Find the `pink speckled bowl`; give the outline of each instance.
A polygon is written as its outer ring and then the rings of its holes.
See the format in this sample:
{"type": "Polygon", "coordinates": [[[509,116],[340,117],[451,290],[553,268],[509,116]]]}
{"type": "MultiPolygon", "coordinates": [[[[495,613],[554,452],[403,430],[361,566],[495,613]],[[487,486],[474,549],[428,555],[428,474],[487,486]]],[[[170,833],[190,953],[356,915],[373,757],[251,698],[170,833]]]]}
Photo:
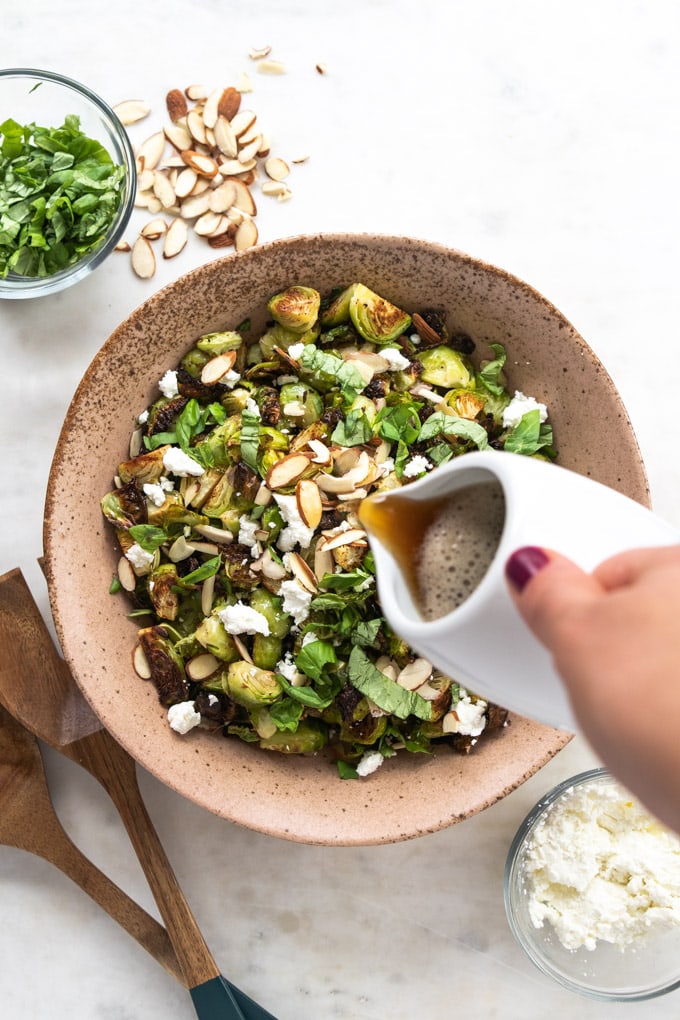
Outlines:
{"type": "Polygon", "coordinates": [[[637,443],[621,399],[602,365],[564,316],[531,287],[498,268],[437,244],[405,238],[364,235],[318,235],[277,241],[217,260],[186,275],[145,302],[108,339],[88,369],[69,408],[55,454],[47,494],[44,537],[50,599],[60,643],[79,685],[107,728],[144,767],[181,794],[222,817],[269,834],[308,843],[350,845],[386,843],[422,835],[460,821],[496,802],[536,772],[569,741],[569,735],[514,715],[509,726],[464,757],[443,749],[434,756],[396,757],[364,781],[342,781],[325,758],[286,757],[196,731],[184,739],[171,731],[152,685],[139,681],[130,664],[136,628],[107,590],[118,558],[111,528],[103,521],[99,503],[127,449],[134,418],[154,397],[158,381],[201,333],[234,327],[248,316],[256,327],[264,323],[266,298],[296,282],[326,291],[358,280],[407,309],[437,306],[447,310],[449,329],[470,333],[483,353],[490,341],[506,345],[509,385],[546,401],[555,430],[561,464],[600,480],[648,506],[648,486],[637,443]]]}

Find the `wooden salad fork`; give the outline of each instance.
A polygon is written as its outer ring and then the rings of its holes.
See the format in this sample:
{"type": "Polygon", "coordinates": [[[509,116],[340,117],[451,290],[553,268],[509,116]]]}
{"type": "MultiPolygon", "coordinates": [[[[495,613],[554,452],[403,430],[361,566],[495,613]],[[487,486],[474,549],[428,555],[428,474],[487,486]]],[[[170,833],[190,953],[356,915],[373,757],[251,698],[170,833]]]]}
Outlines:
{"type": "Polygon", "coordinates": [[[0,705],[0,844],[29,852],[56,866],[105,910],[181,983],[183,976],[166,930],[102,872],[74,845],[60,823],[52,804],[38,741],[0,705]]]}
{"type": "Polygon", "coordinates": [[[31,733],[89,771],[103,785],[120,814],[155,899],[181,970],[181,983],[189,989],[196,1013],[203,1020],[220,1017],[226,1020],[276,1020],[273,1016],[223,977],[194,918],[147,811],[138,786],[134,759],[113,739],[93,713],[56,648],[21,571],[16,568],[0,577],[0,703],[31,733]],[[36,677],[40,677],[40,697],[36,697],[36,677]]]}

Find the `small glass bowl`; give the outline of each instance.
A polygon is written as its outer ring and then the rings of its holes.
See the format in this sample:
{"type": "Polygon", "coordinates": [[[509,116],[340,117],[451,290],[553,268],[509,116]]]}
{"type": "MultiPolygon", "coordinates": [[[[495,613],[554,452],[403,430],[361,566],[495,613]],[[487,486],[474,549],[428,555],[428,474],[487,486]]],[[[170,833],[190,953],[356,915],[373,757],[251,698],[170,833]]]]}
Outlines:
{"type": "Polygon", "coordinates": [[[552,925],[546,920],[541,928],[535,926],[530,915],[530,882],[526,870],[526,854],[538,826],[561,799],[571,796],[576,788],[585,786],[621,788],[605,768],[597,768],[575,776],[561,783],[543,797],[526,817],[515,836],[506,861],[504,892],[506,913],[513,935],[535,965],[544,973],[568,989],[593,999],[610,1002],[637,1001],[654,998],[680,987],[680,925],[648,934],[644,940],[622,948],[600,939],[593,950],[583,947],[573,950],[565,948],[552,925]]]}
{"type": "Polygon", "coordinates": [[[12,274],[0,279],[0,298],[21,299],[52,294],[74,284],[85,277],[104,261],[120,239],[129,220],[134,204],[136,188],[136,167],[134,153],[125,129],[111,108],[98,96],[84,85],[54,72],[27,68],[0,69],[0,107],[3,119],[10,118],[22,124],[34,123],[43,127],[59,127],[67,115],[77,115],[80,119],[80,130],[89,137],[96,139],[106,148],[114,163],[123,165],[126,171],[118,210],[107,233],[98,246],[69,267],[44,277],[29,277],[12,274]]]}

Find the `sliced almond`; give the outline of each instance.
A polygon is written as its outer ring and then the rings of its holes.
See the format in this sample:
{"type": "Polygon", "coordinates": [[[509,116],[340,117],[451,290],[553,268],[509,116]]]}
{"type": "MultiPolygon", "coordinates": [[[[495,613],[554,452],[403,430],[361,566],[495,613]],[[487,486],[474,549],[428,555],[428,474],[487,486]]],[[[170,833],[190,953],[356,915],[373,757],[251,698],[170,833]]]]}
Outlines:
{"type": "Polygon", "coordinates": [[[235,197],[233,205],[250,216],[255,216],[257,213],[257,207],[252,193],[246,184],[242,181],[237,179],[232,181],[235,191],[235,197]]]}
{"type": "Polygon", "coordinates": [[[265,479],[267,487],[271,490],[282,488],[294,484],[309,466],[309,459],[305,454],[293,453],[280,458],[269,470],[265,479]]]}
{"type": "Polygon", "coordinates": [[[265,45],[261,47],[254,47],[250,49],[249,54],[250,59],[255,60],[260,60],[266,58],[271,53],[272,47],[271,45],[265,45]]]}
{"type": "Polygon", "coordinates": [[[287,553],[285,563],[301,586],[307,591],[313,594],[318,593],[318,585],[314,573],[302,557],[296,552],[287,553]]]}
{"type": "Polygon", "coordinates": [[[323,512],[322,502],[319,487],[313,479],[299,479],[296,488],[296,496],[298,511],[304,523],[310,528],[314,530],[319,526],[323,512]]]}
{"type": "Polygon", "coordinates": [[[258,238],[258,231],[256,225],[252,219],[247,218],[239,225],[234,236],[234,244],[237,251],[243,251],[256,245],[258,238]]]}
{"type": "Polygon", "coordinates": [[[317,73],[324,76],[327,72],[327,65],[324,63],[318,63],[315,65],[317,73]]]}
{"type": "Polygon", "coordinates": [[[161,171],[155,171],[153,187],[153,192],[160,202],[164,209],[169,209],[176,204],[176,195],[167,174],[161,171]]]}
{"type": "Polygon", "coordinates": [[[210,178],[214,177],[217,173],[219,168],[217,162],[209,156],[192,149],[188,149],[181,153],[183,161],[198,174],[210,178]]]}
{"type": "Polygon", "coordinates": [[[397,683],[401,686],[408,690],[415,690],[422,686],[431,676],[433,667],[431,662],[423,658],[417,658],[406,665],[399,673],[397,677],[397,683]]]}
{"type": "Polygon", "coordinates": [[[219,213],[224,213],[233,205],[236,200],[237,194],[236,182],[232,180],[227,180],[211,191],[209,207],[211,211],[219,213]]]}
{"type": "Polygon", "coordinates": [[[252,657],[247,647],[238,635],[233,636],[234,643],[242,659],[252,665],[254,665],[252,657]]]}
{"type": "Polygon", "coordinates": [[[187,125],[187,121],[183,118],[182,120],[172,124],[164,126],[163,133],[168,142],[178,151],[182,151],[191,148],[193,137],[187,125]]]}
{"type": "Polygon", "coordinates": [[[196,525],[194,529],[204,537],[219,544],[231,544],[233,541],[233,535],[229,530],[216,527],[212,525],[196,525]]]}
{"type": "Polygon", "coordinates": [[[193,84],[185,87],[185,94],[187,98],[194,102],[199,102],[205,100],[209,94],[209,90],[204,84],[193,84]]]}
{"type": "Polygon", "coordinates": [[[207,238],[208,243],[212,248],[219,249],[231,246],[234,244],[234,238],[237,229],[234,224],[229,224],[225,231],[215,234],[209,235],[207,238]]]}
{"type": "Polygon", "coordinates": [[[201,382],[207,385],[215,385],[226,374],[232,369],[236,359],[236,351],[232,350],[213,357],[204,365],[201,371],[201,382]]]}
{"type": "Polygon", "coordinates": [[[123,239],[117,243],[114,249],[115,251],[126,252],[131,252],[131,247],[128,241],[123,239]]]}
{"type": "Polygon", "coordinates": [[[197,655],[187,661],[185,667],[186,672],[190,679],[194,681],[201,681],[206,679],[217,671],[221,665],[220,660],[210,652],[204,652],[197,655]]]}
{"type": "Polygon", "coordinates": [[[143,161],[144,170],[152,170],[156,168],[161,160],[165,149],[166,137],[163,131],[158,131],[147,138],[139,147],[137,151],[137,157],[143,161]]]}
{"type": "Polygon", "coordinates": [[[195,170],[191,167],[184,164],[183,160],[183,169],[178,173],[174,187],[177,198],[181,200],[187,197],[192,191],[197,182],[198,176],[195,170]]]}
{"type": "Polygon", "coordinates": [[[324,575],[333,572],[334,568],[334,562],[331,551],[326,550],[317,543],[314,555],[314,571],[316,579],[320,582],[324,575]]]}
{"type": "Polygon", "coordinates": [[[219,96],[217,103],[217,115],[229,121],[238,113],[241,103],[241,92],[235,88],[231,86],[224,89],[219,96]]]}
{"type": "Polygon", "coordinates": [[[271,148],[271,140],[268,134],[263,134],[259,137],[261,137],[261,142],[257,154],[258,157],[264,159],[269,156],[271,148]]]}
{"type": "Polygon", "coordinates": [[[392,680],[396,680],[399,670],[397,664],[387,655],[381,655],[375,662],[375,667],[388,678],[392,680]]]}
{"type": "Polygon", "coordinates": [[[246,72],[239,72],[233,85],[240,94],[249,93],[253,91],[253,86],[252,81],[246,72]]]}
{"type": "MultiPolygon", "coordinates": [[[[219,171],[226,177],[234,177],[244,172],[244,168],[248,165],[242,163],[236,158],[229,158],[225,157],[220,160],[219,165],[219,171]]],[[[253,161],[253,166],[255,165],[255,161],[253,161]]]]}
{"type": "Polygon", "coordinates": [[[225,219],[221,214],[208,210],[194,222],[194,232],[200,236],[205,237],[214,235],[225,219]]]}
{"type": "Polygon", "coordinates": [[[238,156],[238,142],[237,137],[229,120],[223,116],[219,116],[214,128],[214,133],[215,143],[223,155],[233,159],[238,156]]]}
{"type": "MultiPolygon", "coordinates": [[[[203,106],[202,115],[203,122],[206,128],[214,128],[218,115],[218,107],[224,90],[220,89],[214,89],[206,99],[203,106]]],[[[238,96],[239,102],[240,105],[240,96],[238,96]]]]}
{"type": "Polygon", "coordinates": [[[146,117],[150,112],[150,107],[141,100],[135,99],[122,101],[113,107],[114,112],[123,125],[128,126],[138,122],[146,117]]]}
{"type": "Polygon", "coordinates": [[[182,201],[180,209],[180,214],[183,219],[195,219],[202,215],[210,209],[210,192],[207,190],[197,195],[191,195],[182,201]]]}
{"type": "Polygon", "coordinates": [[[185,94],[179,89],[171,89],[166,95],[166,106],[169,117],[174,122],[187,115],[188,110],[186,98],[185,94]]]}
{"type": "Polygon", "coordinates": [[[327,446],[320,440],[316,439],[310,439],[306,444],[313,453],[314,455],[312,458],[313,462],[325,466],[331,463],[332,457],[331,452],[327,446]]]}
{"type": "Polygon", "coordinates": [[[188,130],[194,140],[201,144],[206,144],[206,125],[202,115],[197,108],[194,108],[187,113],[186,124],[188,130]]]}
{"type": "Polygon", "coordinates": [[[256,134],[254,138],[241,145],[239,149],[237,159],[242,166],[248,166],[257,157],[259,149],[261,145],[262,139],[260,134],[256,134]]]}
{"type": "Polygon", "coordinates": [[[156,240],[162,236],[167,232],[168,226],[167,222],[161,218],[154,218],[142,227],[140,232],[142,235],[150,240],[156,240]]]}
{"type": "Polygon", "coordinates": [[[188,239],[188,230],[186,222],[180,218],[175,218],[169,227],[164,237],[163,250],[163,258],[168,259],[174,257],[182,251],[186,244],[188,239]]]}
{"type": "Polygon", "coordinates": [[[315,478],[318,486],[323,492],[334,494],[353,493],[357,487],[354,482],[350,477],[321,473],[315,478]]]}
{"type": "Polygon", "coordinates": [[[151,670],[145,652],[140,644],[136,644],[134,649],[132,658],[133,662],[133,667],[136,673],[141,679],[146,680],[151,679],[151,670]]]}
{"type": "Polygon", "coordinates": [[[137,579],[131,564],[125,556],[121,556],[118,562],[117,569],[117,575],[123,589],[128,592],[133,592],[136,587],[137,579]]]}
{"type": "Polygon", "coordinates": [[[140,235],[133,244],[131,256],[131,262],[133,270],[138,277],[142,279],[149,279],[154,276],[156,269],[156,261],[154,252],[148,239],[144,236],[140,235]]]}
{"type": "Polygon", "coordinates": [[[266,161],[264,167],[266,173],[272,180],[281,182],[286,179],[290,172],[290,167],[284,160],[278,157],[269,157],[266,161]]]}
{"type": "Polygon", "coordinates": [[[286,577],[287,572],[280,562],[274,558],[268,546],[259,558],[259,559],[253,562],[252,569],[256,569],[261,572],[264,576],[271,580],[281,580],[286,577]]]}
{"type": "Polygon", "coordinates": [[[193,196],[198,195],[212,187],[211,179],[203,176],[198,175],[190,193],[193,196]]]}
{"type": "Polygon", "coordinates": [[[256,115],[254,111],[242,109],[231,119],[231,127],[238,139],[252,128],[256,121],[256,115]]]}
{"type": "Polygon", "coordinates": [[[154,181],[155,173],[154,169],[144,167],[138,175],[137,178],[137,188],[138,192],[143,192],[152,190],[154,181]]]}
{"type": "Polygon", "coordinates": [[[329,552],[343,545],[349,545],[359,543],[366,544],[366,532],[360,529],[355,529],[349,528],[337,534],[331,538],[322,536],[317,545],[321,545],[323,550],[329,552]]]}
{"type": "Polygon", "coordinates": [[[209,215],[214,215],[216,218],[216,222],[211,231],[202,235],[207,238],[214,239],[218,238],[228,233],[233,225],[225,214],[218,213],[205,213],[203,219],[209,215]]]}
{"type": "Polygon", "coordinates": [[[214,596],[216,577],[214,574],[205,579],[201,588],[201,610],[204,616],[209,616],[212,610],[214,600],[214,596]]]}
{"type": "Polygon", "coordinates": [[[262,59],[256,63],[257,72],[270,75],[281,75],[286,73],[286,68],[283,62],[277,60],[267,59],[262,59]]]}

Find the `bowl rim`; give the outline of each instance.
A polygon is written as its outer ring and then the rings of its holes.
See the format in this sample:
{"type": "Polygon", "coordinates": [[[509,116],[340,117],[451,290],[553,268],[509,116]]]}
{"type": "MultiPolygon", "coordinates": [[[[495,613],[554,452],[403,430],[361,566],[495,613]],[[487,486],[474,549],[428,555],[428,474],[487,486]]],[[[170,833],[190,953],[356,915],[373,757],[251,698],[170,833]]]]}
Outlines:
{"type": "Polygon", "coordinates": [[[22,67],[0,68],[0,79],[41,79],[69,89],[88,101],[99,113],[119,148],[119,152],[110,153],[114,162],[124,166],[126,171],[121,200],[110,230],[98,246],[71,266],[45,277],[22,277],[11,275],[4,279],[0,278],[0,299],[18,299],[35,297],[57,292],[79,281],[103,262],[121,238],[128,224],[134,207],[137,185],[136,159],[131,141],[125,128],[113,109],[106,101],[88,86],[58,72],[36,68],[22,67]]]}
{"type": "Polygon", "coordinates": [[[506,858],[503,891],[507,921],[513,936],[531,961],[539,970],[565,988],[595,1000],[607,1002],[627,1002],[644,1001],[658,997],[680,988],[680,963],[677,978],[647,988],[626,992],[607,991],[592,987],[569,977],[551,965],[541,952],[539,942],[528,937],[516,919],[512,895],[520,873],[521,853],[533,831],[549,809],[563,796],[579,786],[608,782],[618,786],[618,779],[604,766],[596,766],[566,778],[544,793],[526,815],[515,833],[506,858]]]}

